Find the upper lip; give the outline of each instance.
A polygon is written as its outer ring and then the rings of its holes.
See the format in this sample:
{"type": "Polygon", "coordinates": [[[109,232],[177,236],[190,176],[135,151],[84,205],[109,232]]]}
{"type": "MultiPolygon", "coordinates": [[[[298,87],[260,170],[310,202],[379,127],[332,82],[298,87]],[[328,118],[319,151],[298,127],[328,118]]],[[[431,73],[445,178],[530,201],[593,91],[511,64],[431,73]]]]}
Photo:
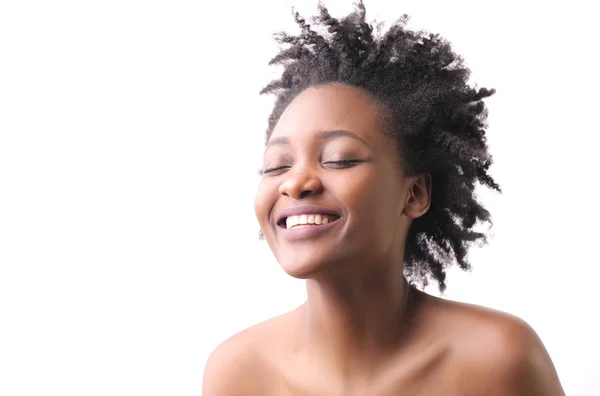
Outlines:
{"type": "Polygon", "coordinates": [[[297,206],[289,207],[285,209],[280,212],[276,219],[276,223],[278,224],[286,219],[287,217],[295,215],[310,214],[332,215],[336,216],[341,217],[339,213],[334,210],[329,209],[318,206],[310,205],[306,205],[302,206],[297,206]]]}

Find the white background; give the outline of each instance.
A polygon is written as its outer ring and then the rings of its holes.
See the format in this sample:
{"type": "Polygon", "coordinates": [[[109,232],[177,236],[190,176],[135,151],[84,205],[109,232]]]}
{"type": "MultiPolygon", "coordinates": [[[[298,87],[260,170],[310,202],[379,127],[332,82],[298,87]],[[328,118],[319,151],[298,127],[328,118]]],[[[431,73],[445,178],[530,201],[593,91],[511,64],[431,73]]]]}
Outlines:
{"type": "MultiPolygon", "coordinates": [[[[2,1],[0,5],[0,395],[200,395],[204,362],[215,345],[241,329],[297,306],[305,299],[303,282],[286,277],[272,256],[265,242],[258,241],[253,199],[271,99],[258,97],[258,92],[275,74],[266,64],[275,51],[270,33],[293,27],[289,1],[160,1],[2,1]]],[[[476,303],[511,312],[527,320],[545,341],[568,395],[600,395],[598,296],[598,132],[597,22],[591,1],[548,2],[402,1],[366,0],[368,17],[391,22],[405,12],[412,17],[410,26],[442,33],[467,60],[476,83],[499,90],[489,102],[489,142],[496,161],[492,172],[505,191],[503,195],[481,194],[496,219],[490,245],[472,252],[473,273],[451,273],[446,297],[476,303]]],[[[344,15],[351,9],[350,0],[327,2],[333,15],[344,15]]],[[[315,1],[295,1],[305,15],[315,12],[315,1]]]]}

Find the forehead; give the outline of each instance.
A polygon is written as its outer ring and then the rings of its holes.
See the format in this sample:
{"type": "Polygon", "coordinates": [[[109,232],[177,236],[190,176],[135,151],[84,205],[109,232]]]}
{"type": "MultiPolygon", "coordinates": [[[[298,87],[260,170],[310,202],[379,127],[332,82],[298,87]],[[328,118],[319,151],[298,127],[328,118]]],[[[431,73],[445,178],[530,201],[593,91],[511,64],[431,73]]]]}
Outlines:
{"type": "Polygon", "coordinates": [[[378,140],[384,140],[382,124],[382,108],[368,93],[357,88],[337,83],[320,86],[310,87],[298,95],[283,112],[270,137],[286,136],[292,140],[296,138],[306,138],[319,131],[336,130],[345,130],[353,132],[366,140],[374,143],[378,140]]]}

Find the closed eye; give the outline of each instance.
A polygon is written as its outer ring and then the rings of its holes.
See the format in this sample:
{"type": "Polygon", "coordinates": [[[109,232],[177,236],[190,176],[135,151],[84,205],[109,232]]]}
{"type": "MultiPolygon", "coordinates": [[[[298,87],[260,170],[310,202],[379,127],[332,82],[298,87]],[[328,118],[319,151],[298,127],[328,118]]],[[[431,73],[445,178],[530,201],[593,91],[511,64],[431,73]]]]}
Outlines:
{"type": "Polygon", "coordinates": [[[334,168],[340,168],[338,169],[348,168],[353,166],[359,163],[364,162],[363,160],[355,159],[345,159],[347,160],[329,161],[323,163],[326,165],[333,165],[334,168]]]}
{"type": "Polygon", "coordinates": [[[270,175],[274,175],[283,173],[286,170],[290,168],[290,166],[278,166],[280,167],[268,168],[261,171],[261,174],[265,175],[269,174],[270,175]]]}

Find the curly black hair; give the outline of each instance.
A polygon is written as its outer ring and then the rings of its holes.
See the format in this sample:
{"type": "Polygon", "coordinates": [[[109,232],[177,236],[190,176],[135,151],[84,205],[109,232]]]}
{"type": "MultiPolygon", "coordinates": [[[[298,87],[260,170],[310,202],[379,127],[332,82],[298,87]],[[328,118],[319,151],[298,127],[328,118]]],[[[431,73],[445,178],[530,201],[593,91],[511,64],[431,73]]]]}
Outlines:
{"type": "Polygon", "coordinates": [[[302,32],[296,35],[280,32],[274,36],[282,48],[268,65],[283,65],[282,75],[262,89],[261,94],[276,94],[276,102],[268,121],[267,140],[284,110],[297,95],[309,87],[333,83],[343,83],[366,91],[386,109],[387,131],[396,140],[403,170],[408,175],[430,173],[432,180],[432,196],[429,210],[422,216],[414,220],[407,236],[403,269],[410,282],[424,287],[432,280],[437,281],[440,291],[446,290],[446,268],[455,264],[465,271],[471,268],[467,255],[470,245],[486,243],[486,234],[475,229],[482,223],[491,224],[490,213],[479,202],[475,193],[476,182],[500,193],[500,188],[488,173],[492,160],[488,150],[485,134],[487,110],[483,100],[496,92],[490,89],[471,87],[467,82],[470,72],[459,55],[454,53],[449,42],[438,35],[407,29],[408,16],[404,15],[382,34],[367,21],[364,3],[356,2],[354,11],[342,19],[333,18],[323,4],[319,3],[317,16],[313,17],[311,26],[298,12],[292,12],[302,32]]]}

